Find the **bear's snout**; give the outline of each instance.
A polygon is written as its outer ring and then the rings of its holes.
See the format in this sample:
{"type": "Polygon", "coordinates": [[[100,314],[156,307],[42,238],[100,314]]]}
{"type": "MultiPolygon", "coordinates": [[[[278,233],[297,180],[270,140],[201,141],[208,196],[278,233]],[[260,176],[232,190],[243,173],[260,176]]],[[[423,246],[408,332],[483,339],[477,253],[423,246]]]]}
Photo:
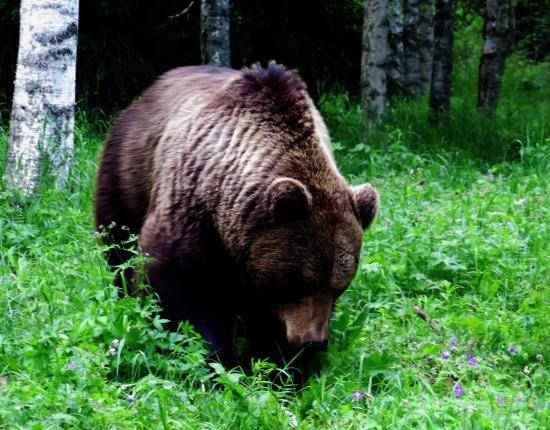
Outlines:
{"type": "Polygon", "coordinates": [[[286,332],[287,340],[291,346],[296,348],[315,349],[322,349],[328,342],[328,320],[326,330],[324,327],[320,329],[311,328],[303,333],[296,333],[295,328],[287,329],[286,332]]]}
{"type": "Polygon", "coordinates": [[[281,307],[278,311],[279,318],[283,324],[288,342],[293,348],[300,349],[305,349],[312,352],[326,349],[328,341],[328,328],[332,310],[332,298],[323,296],[311,296],[303,299],[298,303],[281,307]]]}

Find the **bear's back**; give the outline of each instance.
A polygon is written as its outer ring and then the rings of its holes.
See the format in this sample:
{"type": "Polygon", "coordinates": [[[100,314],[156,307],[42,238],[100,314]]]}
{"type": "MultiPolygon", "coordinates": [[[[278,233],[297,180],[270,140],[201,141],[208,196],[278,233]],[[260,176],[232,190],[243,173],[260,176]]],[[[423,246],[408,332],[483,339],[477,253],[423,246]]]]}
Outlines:
{"type": "Polygon", "coordinates": [[[333,161],[326,128],[307,93],[305,85],[297,75],[281,66],[272,63],[267,68],[255,67],[241,71],[208,66],[181,67],[165,73],[135,102],[120,115],[113,125],[105,146],[99,172],[96,194],[96,223],[106,225],[112,221],[128,226],[133,233],[139,233],[148,210],[163,206],[170,211],[174,208],[206,207],[217,212],[249,212],[251,195],[259,196],[272,179],[278,176],[307,176],[314,171],[324,184],[328,181],[342,182],[333,161]]]}
{"type": "Polygon", "coordinates": [[[156,148],[166,129],[168,123],[175,118],[184,105],[195,108],[212,102],[230,81],[239,77],[239,72],[231,69],[207,66],[189,66],[172,69],[163,75],[137,100],[120,114],[113,124],[106,140],[98,174],[95,201],[96,225],[107,225],[114,221],[118,224],[127,225],[133,232],[138,233],[146,213],[151,191],[155,181],[153,169],[156,148]]]}

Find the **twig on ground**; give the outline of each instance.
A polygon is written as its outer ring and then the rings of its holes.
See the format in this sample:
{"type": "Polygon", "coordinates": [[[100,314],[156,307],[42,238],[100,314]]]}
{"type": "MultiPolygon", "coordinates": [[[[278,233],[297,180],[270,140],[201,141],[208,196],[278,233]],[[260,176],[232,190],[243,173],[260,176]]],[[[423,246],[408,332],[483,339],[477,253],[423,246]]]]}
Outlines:
{"type": "Polygon", "coordinates": [[[442,328],[437,325],[426,313],[425,311],[415,304],[414,303],[412,307],[414,311],[417,315],[418,315],[425,321],[429,324],[433,331],[439,335],[443,335],[443,331],[442,328]]]}

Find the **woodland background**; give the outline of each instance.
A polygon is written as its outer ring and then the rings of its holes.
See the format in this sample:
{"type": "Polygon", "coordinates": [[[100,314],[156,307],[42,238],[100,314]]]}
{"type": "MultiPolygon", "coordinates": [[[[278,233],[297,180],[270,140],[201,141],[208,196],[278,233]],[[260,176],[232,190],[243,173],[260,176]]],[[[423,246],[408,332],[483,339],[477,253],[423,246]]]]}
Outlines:
{"type": "MultiPolygon", "coordinates": [[[[201,63],[200,48],[200,0],[166,0],[154,2],[135,0],[81,0],[77,63],[77,100],[91,108],[99,108],[109,112],[124,107],[160,74],[173,67],[201,63]]],[[[232,0],[231,5],[231,65],[236,68],[273,60],[298,70],[308,85],[309,91],[317,100],[321,93],[333,90],[359,94],[361,51],[361,36],[363,21],[363,1],[356,0],[232,0]]],[[[550,5],[547,0],[519,0],[516,9],[515,50],[523,50],[529,60],[540,61],[550,53],[550,5]]],[[[6,111],[10,109],[17,56],[19,29],[19,0],[0,0],[0,38],[2,45],[0,52],[0,110],[6,111]]],[[[482,0],[458,0],[457,29],[462,28],[481,18],[485,4],[482,0]]]]}

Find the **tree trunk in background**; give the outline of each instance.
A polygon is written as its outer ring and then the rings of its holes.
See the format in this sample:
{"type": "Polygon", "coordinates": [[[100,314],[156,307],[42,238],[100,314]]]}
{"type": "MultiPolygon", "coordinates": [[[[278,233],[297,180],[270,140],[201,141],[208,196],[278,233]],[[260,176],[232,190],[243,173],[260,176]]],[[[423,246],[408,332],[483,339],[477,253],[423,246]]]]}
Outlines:
{"type": "Polygon", "coordinates": [[[432,0],[420,0],[418,35],[419,33],[420,75],[423,89],[430,86],[432,70],[432,58],[434,29],[434,6],[432,0]]]}
{"type": "Polygon", "coordinates": [[[363,36],[361,66],[361,100],[365,122],[370,122],[379,119],[385,110],[387,97],[386,78],[386,66],[389,52],[388,41],[387,0],[365,0],[364,6],[363,36]]]}
{"type": "Polygon", "coordinates": [[[434,34],[434,45],[432,65],[432,72],[430,98],[430,107],[436,117],[442,113],[446,115],[450,112],[451,83],[452,79],[453,53],[454,22],[456,10],[456,0],[436,0],[436,4],[434,34]]]}
{"type": "Polygon", "coordinates": [[[47,2],[39,2],[35,0],[21,0],[20,15],[20,36],[18,58],[10,125],[10,133],[8,147],[8,158],[5,170],[5,179],[8,187],[18,189],[28,195],[34,194],[38,188],[44,158],[49,162],[49,172],[56,177],[56,186],[61,187],[66,184],[73,161],[75,87],[79,0],[51,0],[47,2]]]}
{"type": "Polygon", "coordinates": [[[389,96],[402,95],[404,91],[404,63],[403,30],[402,23],[401,0],[388,0],[388,28],[389,26],[388,41],[389,48],[388,63],[386,68],[387,74],[387,88],[389,96]]]}
{"type": "Polygon", "coordinates": [[[231,63],[230,58],[230,0],[201,0],[201,55],[202,63],[219,66],[230,67],[231,63]]]}
{"type": "Polygon", "coordinates": [[[485,20],[483,30],[484,41],[483,52],[480,60],[479,73],[477,106],[479,110],[484,112],[490,116],[494,115],[497,107],[505,64],[506,59],[511,49],[513,38],[513,32],[515,25],[513,0],[486,0],[485,15],[485,20]]]}
{"type": "Polygon", "coordinates": [[[406,93],[413,98],[417,98],[421,96],[422,90],[422,86],[420,70],[420,51],[419,28],[420,19],[419,10],[419,0],[404,0],[404,22],[403,33],[405,64],[405,73],[404,80],[406,93]]]}

